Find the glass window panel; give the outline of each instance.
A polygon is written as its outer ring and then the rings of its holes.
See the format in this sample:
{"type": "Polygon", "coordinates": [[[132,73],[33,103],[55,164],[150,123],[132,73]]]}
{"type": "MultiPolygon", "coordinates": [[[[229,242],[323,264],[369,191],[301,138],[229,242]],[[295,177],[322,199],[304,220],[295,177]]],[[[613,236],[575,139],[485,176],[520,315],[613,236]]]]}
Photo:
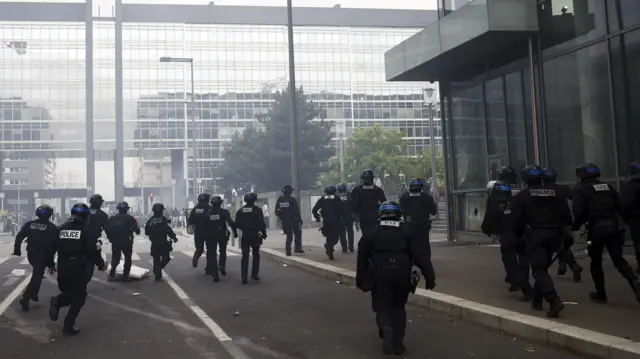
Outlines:
{"type": "Polygon", "coordinates": [[[485,190],[484,192],[470,193],[465,193],[456,195],[456,219],[455,224],[456,230],[480,232],[480,228],[484,217],[484,211],[486,206],[487,196],[488,194],[485,190]]]}
{"type": "Polygon", "coordinates": [[[485,188],[488,181],[485,131],[485,119],[483,95],[483,89],[481,84],[474,87],[462,90],[457,89],[452,83],[451,99],[451,113],[454,166],[454,188],[460,189],[485,188]]]}
{"type": "Polygon", "coordinates": [[[487,119],[487,136],[488,152],[489,156],[504,156],[506,160],[507,148],[506,123],[505,102],[505,97],[503,83],[503,78],[498,78],[485,83],[485,88],[487,119]]]}
{"type": "Polygon", "coordinates": [[[617,138],[619,165],[619,175],[625,176],[629,162],[640,160],[640,141],[638,141],[638,133],[640,133],[640,100],[640,62],[640,29],[611,40],[611,51],[614,100],[616,115],[617,138]]]}
{"type": "Polygon", "coordinates": [[[627,28],[636,24],[640,23],[640,1],[636,0],[607,0],[608,7],[609,29],[612,32],[627,28]]]}
{"type": "Polygon", "coordinates": [[[527,148],[526,121],[524,97],[522,77],[524,72],[519,71],[509,74],[505,78],[505,90],[507,106],[507,119],[509,158],[510,165],[515,169],[519,170],[525,167],[527,163],[527,148]]]}
{"type": "Polygon", "coordinates": [[[538,8],[539,16],[541,47],[546,50],[546,53],[558,52],[572,47],[576,45],[605,35],[606,29],[606,5],[604,0],[548,0],[539,4],[538,8]]]}
{"type": "Polygon", "coordinates": [[[554,156],[549,156],[548,162],[558,172],[558,181],[573,181],[575,177],[575,168],[585,162],[590,162],[599,165],[604,177],[614,177],[614,152],[608,72],[607,50],[606,42],[597,44],[543,63],[547,122],[548,151],[554,156]]]}

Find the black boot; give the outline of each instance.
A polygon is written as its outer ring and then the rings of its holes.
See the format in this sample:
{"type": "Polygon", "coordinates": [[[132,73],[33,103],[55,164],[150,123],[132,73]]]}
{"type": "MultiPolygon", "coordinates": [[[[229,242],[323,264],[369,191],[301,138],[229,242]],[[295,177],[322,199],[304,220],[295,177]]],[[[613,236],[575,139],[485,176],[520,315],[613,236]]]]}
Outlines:
{"type": "Polygon", "coordinates": [[[116,268],[114,267],[113,266],[110,270],[109,274],[110,278],[115,278],[116,274],[116,268]]]}
{"type": "Polygon", "coordinates": [[[219,271],[222,276],[226,276],[227,274],[227,273],[225,268],[220,268],[219,271]]]}
{"type": "Polygon", "coordinates": [[[296,252],[294,253],[301,254],[306,252],[302,249],[298,249],[294,251],[296,252]]]}
{"type": "MultiPolygon", "coordinates": [[[[290,250],[288,251],[286,251],[286,256],[291,256],[292,254],[290,250]]],[[[296,252],[297,254],[297,251],[296,252]]]]}
{"type": "Polygon", "coordinates": [[[39,302],[39,298],[36,294],[36,296],[31,297],[31,300],[35,302],[39,302]]]}
{"type": "Polygon", "coordinates": [[[50,319],[54,322],[58,320],[59,314],[59,306],[58,302],[57,297],[52,297],[50,300],[50,306],[48,312],[50,319]]]}
{"type": "Polygon", "coordinates": [[[598,291],[594,292],[590,292],[589,295],[590,299],[595,302],[597,303],[601,303],[603,304],[608,302],[608,298],[606,292],[602,291],[598,291]]]}
{"type": "Polygon", "coordinates": [[[20,299],[19,303],[23,311],[29,311],[29,299],[25,297],[21,298],[23,299],[20,299]]]}
{"type": "Polygon", "coordinates": [[[403,343],[399,343],[395,345],[394,346],[394,352],[393,354],[397,355],[401,355],[405,353],[406,352],[406,348],[403,343]]]}
{"type": "Polygon", "coordinates": [[[257,275],[252,275],[251,278],[252,279],[256,281],[260,281],[261,280],[259,276],[257,275]]]}
{"type": "Polygon", "coordinates": [[[197,252],[195,252],[192,259],[192,266],[195,268],[197,268],[199,259],[201,255],[197,252]]]}
{"type": "Polygon", "coordinates": [[[246,277],[243,277],[242,280],[242,284],[248,284],[248,281],[246,277]]]}
{"type": "Polygon", "coordinates": [[[572,265],[573,277],[574,282],[576,283],[580,282],[582,278],[581,275],[583,268],[579,265],[576,263],[572,265]]]}
{"type": "Polygon", "coordinates": [[[333,254],[333,250],[329,249],[326,249],[326,253],[330,261],[331,260],[335,260],[335,258],[333,254]]]}
{"type": "Polygon", "coordinates": [[[388,326],[382,328],[383,336],[383,350],[384,354],[388,355],[393,354],[394,349],[393,342],[393,331],[392,327],[388,326]]]}
{"type": "Polygon", "coordinates": [[[65,325],[63,328],[63,334],[66,335],[75,335],[79,334],[80,330],[74,326],[72,325],[65,325]]]}
{"type": "Polygon", "coordinates": [[[548,312],[547,313],[547,317],[552,318],[558,318],[560,313],[564,308],[564,305],[560,299],[561,298],[556,298],[550,303],[550,307],[548,312]]]}
{"type": "Polygon", "coordinates": [[[213,281],[215,282],[219,282],[220,279],[218,275],[217,274],[213,276],[213,281]]]}
{"type": "Polygon", "coordinates": [[[543,303],[542,301],[538,301],[532,300],[531,305],[532,309],[538,311],[542,311],[543,309],[543,303]]]}

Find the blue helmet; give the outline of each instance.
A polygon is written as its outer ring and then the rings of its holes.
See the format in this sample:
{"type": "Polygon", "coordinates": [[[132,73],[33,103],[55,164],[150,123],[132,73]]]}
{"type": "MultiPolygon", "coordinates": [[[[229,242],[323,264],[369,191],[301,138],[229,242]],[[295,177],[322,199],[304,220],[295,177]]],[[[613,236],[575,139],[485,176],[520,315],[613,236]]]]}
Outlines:
{"type": "Polygon", "coordinates": [[[248,193],[244,195],[244,202],[246,202],[248,204],[252,204],[256,202],[258,198],[257,194],[253,193],[248,193]]]}
{"type": "Polygon", "coordinates": [[[414,178],[410,180],[409,186],[409,190],[412,192],[419,192],[423,190],[424,184],[421,179],[417,178],[414,178]]]}
{"type": "Polygon", "coordinates": [[[496,181],[494,184],[493,191],[501,195],[511,195],[511,185],[507,184],[502,181],[496,181]]]}
{"type": "Polygon", "coordinates": [[[400,219],[402,216],[402,211],[400,207],[396,202],[391,201],[387,201],[380,204],[379,211],[380,219],[400,219]]]}
{"type": "Polygon", "coordinates": [[[347,191],[348,190],[346,185],[344,184],[339,184],[337,187],[337,192],[340,193],[346,193],[347,191]]]}
{"type": "Polygon", "coordinates": [[[336,187],[332,185],[328,185],[330,186],[325,187],[325,193],[328,195],[334,195],[336,192],[336,187]]]}
{"type": "Polygon", "coordinates": [[[210,201],[210,204],[214,206],[221,206],[222,202],[223,204],[223,199],[219,196],[213,196],[210,201]]]}
{"type": "Polygon", "coordinates": [[[90,213],[89,208],[86,204],[82,203],[76,203],[71,209],[71,216],[85,222],[88,218],[90,213]]]}
{"type": "Polygon", "coordinates": [[[544,168],[543,171],[543,178],[545,182],[549,182],[549,184],[554,184],[556,180],[557,176],[557,172],[552,168],[544,168]]]}
{"type": "Polygon", "coordinates": [[[118,211],[125,213],[130,209],[129,205],[126,201],[122,201],[118,203],[117,206],[118,211]]]}
{"type": "Polygon", "coordinates": [[[599,167],[596,165],[592,163],[585,163],[576,169],[575,174],[576,172],[576,177],[581,178],[579,179],[594,178],[600,177],[601,173],[599,167]]]}
{"type": "Polygon", "coordinates": [[[369,185],[373,184],[374,178],[374,174],[372,170],[370,169],[366,169],[361,173],[360,178],[363,184],[369,185]]]}
{"type": "Polygon", "coordinates": [[[200,203],[209,203],[210,199],[210,195],[207,193],[203,193],[198,195],[197,200],[200,203]]]}
{"type": "Polygon", "coordinates": [[[53,208],[48,205],[44,204],[37,208],[35,213],[38,218],[42,219],[46,219],[50,218],[53,214],[53,208]]]}
{"type": "Polygon", "coordinates": [[[639,178],[640,176],[640,162],[633,162],[629,164],[628,171],[628,175],[632,178],[639,178]]]}
{"type": "Polygon", "coordinates": [[[542,179],[543,177],[543,170],[537,165],[528,165],[523,168],[523,169],[521,173],[522,180],[526,182],[529,181],[537,179],[542,179]]]}

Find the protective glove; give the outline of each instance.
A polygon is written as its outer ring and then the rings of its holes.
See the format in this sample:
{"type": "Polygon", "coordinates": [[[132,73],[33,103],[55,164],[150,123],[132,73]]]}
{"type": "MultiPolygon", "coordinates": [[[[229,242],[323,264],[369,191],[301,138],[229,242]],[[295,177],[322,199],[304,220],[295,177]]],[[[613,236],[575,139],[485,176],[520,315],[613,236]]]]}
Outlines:
{"type": "Polygon", "coordinates": [[[52,275],[56,273],[56,270],[55,265],[54,267],[50,267],[49,270],[49,274],[52,275]]]}
{"type": "Polygon", "coordinates": [[[104,262],[103,265],[99,267],[98,266],[98,270],[102,272],[103,272],[104,270],[105,272],[108,267],[104,262]]]}
{"type": "Polygon", "coordinates": [[[233,233],[234,238],[238,238],[238,233],[236,232],[233,233]]]}
{"type": "Polygon", "coordinates": [[[436,284],[435,279],[431,279],[425,278],[425,286],[427,290],[433,290],[436,286],[436,284]]]}
{"type": "Polygon", "coordinates": [[[101,239],[98,239],[96,246],[97,250],[100,251],[103,245],[103,243],[101,239]]]}
{"type": "Polygon", "coordinates": [[[315,218],[315,221],[319,223],[320,221],[321,223],[321,218],[315,218]]]}
{"type": "Polygon", "coordinates": [[[173,238],[173,242],[176,243],[178,242],[178,239],[177,238],[173,238]]]}
{"type": "Polygon", "coordinates": [[[353,222],[355,223],[355,227],[356,231],[360,232],[358,231],[360,231],[360,226],[359,222],[353,222]]]}
{"type": "Polygon", "coordinates": [[[14,256],[19,256],[23,255],[21,253],[21,249],[19,248],[14,248],[14,250],[12,254],[14,256]]]}

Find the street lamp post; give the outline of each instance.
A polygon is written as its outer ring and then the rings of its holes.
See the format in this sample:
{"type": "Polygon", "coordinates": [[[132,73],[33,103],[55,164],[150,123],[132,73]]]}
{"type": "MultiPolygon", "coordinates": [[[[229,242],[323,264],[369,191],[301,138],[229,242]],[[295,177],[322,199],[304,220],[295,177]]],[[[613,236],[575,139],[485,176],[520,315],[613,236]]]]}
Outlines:
{"type": "Polygon", "coordinates": [[[292,182],[291,184],[294,189],[296,198],[300,201],[299,175],[298,168],[298,139],[296,97],[295,72],[294,40],[292,6],[292,0],[287,0],[288,30],[289,74],[290,109],[290,113],[291,129],[290,133],[291,151],[291,157],[292,165],[291,169],[292,175],[292,182]]]}
{"type": "Polygon", "coordinates": [[[199,177],[197,160],[196,117],[195,94],[194,71],[194,58],[189,58],[161,57],[159,62],[166,63],[190,63],[191,93],[192,94],[191,101],[191,113],[192,129],[193,165],[194,169],[193,174],[193,182],[192,180],[193,188],[193,193],[194,202],[197,197],[197,191],[198,177],[199,177]]]}
{"type": "Polygon", "coordinates": [[[429,119],[430,144],[431,156],[431,164],[432,184],[433,196],[436,203],[438,202],[437,189],[436,159],[435,150],[436,149],[434,137],[434,126],[433,105],[436,103],[433,98],[434,94],[434,88],[423,88],[423,101],[428,105],[429,119]]]}

